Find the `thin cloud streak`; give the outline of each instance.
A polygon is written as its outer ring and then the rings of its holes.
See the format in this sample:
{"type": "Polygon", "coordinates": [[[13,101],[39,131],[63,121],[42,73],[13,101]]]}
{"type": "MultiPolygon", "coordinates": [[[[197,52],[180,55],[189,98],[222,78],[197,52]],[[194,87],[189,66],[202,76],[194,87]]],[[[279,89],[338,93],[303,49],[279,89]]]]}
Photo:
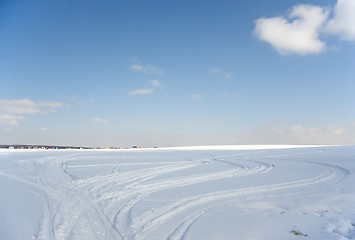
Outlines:
{"type": "Polygon", "coordinates": [[[133,95],[131,96],[138,95],[146,95],[154,93],[154,89],[152,88],[144,88],[140,89],[136,89],[132,91],[129,92],[128,95],[133,95]]]}
{"type": "Polygon", "coordinates": [[[19,125],[19,120],[23,120],[24,118],[23,116],[19,116],[8,114],[0,114],[0,125],[17,126],[19,125]]]}
{"type": "Polygon", "coordinates": [[[147,74],[163,74],[164,72],[165,71],[161,68],[157,67],[153,65],[144,65],[140,63],[136,63],[132,65],[131,65],[129,69],[137,72],[141,72],[147,74]]]}
{"type": "Polygon", "coordinates": [[[355,133],[355,126],[325,125],[323,126],[307,127],[300,124],[289,124],[269,123],[271,124],[266,124],[260,127],[253,132],[247,133],[244,137],[244,141],[248,143],[259,144],[348,144],[353,141],[353,137],[355,133]]]}
{"type": "Polygon", "coordinates": [[[161,84],[159,80],[153,80],[152,79],[151,84],[153,87],[157,87],[161,86],[161,84]]]}
{"type": "Polygon", "coordinates": [[[45,112],[44,109],[52,109],[52,110],[56,108],[63,107],[63,103],[59,102],[53,102],[49,101],[41,102],[36,102],[29,99],[19,99],[13,100],[1,99],[0,102],[0,113],[21,114],[34,114],[42,112],[45,112]]]}
{"type": "Polygon", "coordinates": [[[220,68],[211,68],[209,72],[212,74],[216,74],[221,76],[222,80],[228,79],[232,77],[233,75],[233,73],[220,68]]]}
{"type": "Polygon", "coordinates": [[[198,93],[193,93],[195,94],[192,94],[188,96],[189,98],[197,100],[198,99],[202,98],[202,95],[198,93]]]}
{"type": "Polygon", "coordinates": [[[92,122],[99,123],[108,123],[109,121],[110,120],[99,118],[100,117],[96,117],[92,119],[92,122]]]}

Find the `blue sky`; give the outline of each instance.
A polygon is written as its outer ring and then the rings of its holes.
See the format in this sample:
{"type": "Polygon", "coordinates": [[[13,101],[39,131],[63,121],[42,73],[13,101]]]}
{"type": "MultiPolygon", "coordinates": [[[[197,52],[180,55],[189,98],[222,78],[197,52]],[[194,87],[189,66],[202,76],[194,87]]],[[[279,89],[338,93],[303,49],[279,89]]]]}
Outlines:
{"type": "Polygon", "coordinates": [[[355,0],[314,1],[176,1],[0,1],[0,144],[43,144],[99,146],[169,146],[226,144],[355,144],[355,0]]]}

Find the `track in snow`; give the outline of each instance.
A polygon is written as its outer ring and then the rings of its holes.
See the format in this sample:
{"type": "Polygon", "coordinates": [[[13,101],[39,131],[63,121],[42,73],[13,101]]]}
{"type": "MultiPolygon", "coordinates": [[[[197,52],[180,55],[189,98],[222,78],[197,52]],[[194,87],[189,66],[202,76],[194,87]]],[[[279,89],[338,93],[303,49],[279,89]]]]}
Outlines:
{"type": "Polygon", "coordinates": [[[15,153],[0,155],[2,159],[10,160],[18,166],[16,170],[1,170],[0,175],[22,183],[42,199],[44,204],[43,217],[36,232],[32,239],[183,239],[188,238],[188,232],[206,213],[223,204],[243,202],[247,207],[249,196],[267,196],[271,194],[282,197],[290,192],[295,196],[305,194],[321,194],[322,189],[335,186],[350,174],[348,170],[334,164],[313,161],[313,156],[323,152],[317,148],[290,152],[286,150],[272,151],[205,151],[189,153],[176,151],[137,152],[106,152],[78,151],[43,153],[39,154],[31,153],[25,154],[21,157],[12,158],[15,153]],[[313,171],[300,174],[287,174],[306,168],[313,171]]]}

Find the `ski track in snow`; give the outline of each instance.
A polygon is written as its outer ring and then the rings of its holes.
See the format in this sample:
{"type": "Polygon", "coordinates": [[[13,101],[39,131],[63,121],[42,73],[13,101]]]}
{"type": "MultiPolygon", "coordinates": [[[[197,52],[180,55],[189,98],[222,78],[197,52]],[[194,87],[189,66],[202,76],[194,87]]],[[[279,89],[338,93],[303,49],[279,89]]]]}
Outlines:
{"type": "MultiPolygon", "coordinates": [[[[10,159],[21,167],[18,171],[0,171],[0,175],[19,182],[25,185],[35,194],[41,197],[45,205],[43,219],[33,239],[123,239],[128,240],[139,239],[169,239],[184,239],[192,226],[207,212],[217,206],[226,202],[242,199],[254,194],[272,192],[293,189],[299,189],[298,193],[302,195],[302,188],[309,186],[331,185],[340,181],[350,174],[348,170],[335,165],[307,161],[307,156],[298,162],[321,170],[319,175],[301,179],[289,180],[261,185],[209,192],[163,202],[159,206],[133,214],[138,205],[154,194],[198,184],[206,183],[229,179],[241,180],[245,177],[271,174],[280,162],[272,159],[282,157],[317,154],[320,150],[310,152],[280,155],[269,155],[265,152],[259,156],[255,156],[249,153],[238,153],[223,155],[202,154],[206,157],[191,159],[186,157],[181,160],[166,160],[152,156],[132,158],[123,156],[105,156],[105,152],[100,153],[100,158],[114,163],[85,163],[86,159],[96,159],[90,156],[90,152],[69,152],[65,154],[16,160],[10,159]],[[72,173],[73,169],[88,169],[103,168],[112,169],[105,174],[93,176],[86,178],[81,178],[72,173]],[[207,167],[212,164],[216,170],[195,174],[169,176],[174,173],[207,167]],[[132,166],[137,168],[127,169],[122,168],[132,166]]],[[[1,158],[11,158],[11,154],[2,154],[1,158]]]]}

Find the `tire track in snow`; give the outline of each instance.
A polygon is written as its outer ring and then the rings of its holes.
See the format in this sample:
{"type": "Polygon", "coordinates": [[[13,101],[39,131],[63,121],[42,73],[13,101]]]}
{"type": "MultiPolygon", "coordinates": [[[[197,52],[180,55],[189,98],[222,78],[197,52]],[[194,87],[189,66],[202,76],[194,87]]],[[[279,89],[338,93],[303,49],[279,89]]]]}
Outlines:
{"type": "Polygon", "coordinates": [[[312,163],[328,167],[327,171],[323,174],[313,178],[299,180],[276,184],[271,184],[263,186],[259,186],[246,188],[242,188],[235,190],[216,192],[211,193],[184,199],[160,208],[154,210],[154,214],[150,212],[144,216],[144,214],[133,219],[132,224],[133,228],[136,228],[134,239],[144,239],[158,230],[159,226],[164,222],[188,210],[190,212],[197,209],[203,209],[197,214],[189,215],[189,217],[177,226],[171,233],[166,235],[173,239],[183,239],[183,238],[188,230],[195,221],[202,216],[205,211],[217,204],[221,204],[223,202],[253,194],[265,192],[284,190],[320,184],[333,180],[336,182],[341,181],[348,173],[346,170],[337,166],[312,163]]]}
{"type": "MultiPolygon", "coordinates": [[[[123,189],[116,192],[111,192],[103,197],[111,200],[117,198],[126,200],[119,209],[114,217],[113,224],[118,226],[122,233],[126,229],[131,229],[132,220],[131,215],[132,209],[142,200],[154,193],[168,189],[177,188],[200,183],[235,177],[247,176],[248,175],[266,173],[271,170],[274,166],[264,163],[249,161],[249,163],[256,165],[252,167],[233,164],[227,164],[233,168],[224,171],[214,172],[214,173],[186,176],[178,178],[166,179],[144,184],[134,183],[129,185],[128,189],[123,189]]],[[[129,239],[133,237],[131,231],[127,231],[126,238],[129,239]]]]}
{"type": "Polygon", "coordinates": [[[205,210],[203,210],[193,214],[187,218],[182,221],[173,231],[167,238],[169,240],[175,240],[184,239],[187,233],[191,227],[199,218],[205,214],[205,210]]]}
{"type": "Polygon", "coordinates": [[[138,193],[141,194],[150,194],[155,192],[160,191],[166,190],[172,188],[184,187],[184,186],[223,179],[254,174],[258,174],[265,173],[271,170],[272,166],[265,164],[257,164],[255,167],[250,169],[246,168],[242,169],[237,167],[223,171],[216,172],[207,174],[203,174],[187,176],[173,178],[150,182],[145,184],[140,182],[135,182],[126,186],[125,188],[116,192],[112,192],[104,194],[100,196],[99,200],[109,199],[118,196],[121,198],[127,198],[138,193]]]}
{"type": "Polygon", "coordinates": [[[61,158],[46,157],[38,158],[22,159],[16,162],[21,165],[20,171],[13,173],[0,172],[0,174],[16,181],[26,186],[35,194],[44,199],[45,206],[42,224],[37,233],[34,233],[33,239],[39,240],[72,239],[122,239],[117,229],[114,229],[107,218],[95,204],[91,203],[89,198],[85,192],[75,188],[75,181],[72,177],[66,170],[66,162],[68,155],[61,158]],[[25,173],[22,178],[21,173],[25,173]]]}
{"type": "MultiPolygon", "coordinates": [[[[243,198],[249,195],[304,187],[312,185],[339,182],[350,173],[347,170],[335,165],[301,161],[298,162],[315,165],[326,169],[324,173],[312,178],[300,179],[287,182],[235,189],[224,191],[217,191],[190,197],[144,212],[132,218],[132,212],[140,202],[155,193],[170,189],[179,188],[191,185],[224,179],[269,173],[275,166],[260,160],[262,159],[299,154],[250,157],[247,153],[243,154],[229,155],[216,157],[212,155],[208,158],[203,158],[187,161],[166,162],[161,166],[150,167],[136,170],[120,171],[121,167],[128,164],[127,157],[116,164],[111,165],[112,169],[109,175],[92,177],[87,179],[76,179],[68,171],[71,167],[67,162],[73,159],[86,159],[88,155],[73,154],[56,157],[30,158],[17,161],[24,169],[32,174],[35,178],[22,177],[17,173],[0,172],[1,175],[11,178],[26,185],[34,192],[44,199],[47,204],[42,228],[35,239],[149,239],[153,239],[159,231],[164,238],[173,239],[183,239],[194,224],[210,209],[224,202],[243,198]],[[209,172],[204,174],[186,175],[182,177],[167,177],[159,180],[154,178],[164,175],[193,168],[206,166],[206,164],[222,164],[229,169],[209,172]],[[161,226],[171,222],[174,224],[161,230],[161,226]]],[[[111,161],[119,158],[110,157],[111,161]]],[[[144,162],[148,167],[149,162],[144,162]]]]}
{"type": "MultiPolygon", "coordinates": [[[[114,198],[126,199],[114,218],[113,225],[118,225],[119,230],[126,233],[121,238],[128,239],[143,239],[150,233],[154,232],[154,228],[166,220],[175,216],[181,212],[194,207],[209,206],[215,202],[223,201],[240,196],[256,193],[286,189],[312,185],[327,181],[336,177],[336,174],[329,172],[323,176],[311,179],[302,180],[281,184],[268,185],[260,187],[241,189],[234,191],[208,194],[186,201],[182,200],[173,205],[172,208],[158,215],[155,214],[165,208],[156,209],[153,214],[149,211],[145,216],[144,214],[131,220],[131,213],[133,208],[141,201],[153,193],[165,190],[171,188],[175,188],[218,179],[218,175],[222,178],[233,177],[238,172],[239,176],[262,173],[266,169],[265,173],[269,171],[274,166],[258,161],[247,160],[258,164],[253,169],[245,165],[239,165],[223,159],[213,159],[219,162],[231,165],[234,169],[223,171],[218,173],[206,174],[199,176],[186,176],[182,179],[177,178],[147,183],[144,182],[155,177],[165,174],[197,166],[186,166],[179,168],[180,164],[173,166],[168,166],[169,170],[165,166],[161,168],[151,168],[146,171],[142,170],[128,172],[126,176],[121,176],[117,178],[108,177],[100,180],[106,181],[105,185],[99,187],[104,194],[98,195],[100,201],[109,200],[108,204],[104,205],[105,209],[111,204],[115,205],[114,198]],[[112,179],[118,181],[123,180],[122,185],[126,186],[119,191],[106,195],[105,192],[112,190],[112,179]],[[140,216],[140,222],[146,224],[140,225],[136,223],[140,216]],[[166,171],[162,172],[163,168],[166,171]],[[132,174],[135,177],[131,178],[132,174]]],[[[169,236],[173,239],[177,239],[182,236],[183,237],[193,223],[203,214],[199,214],[190,216],[177,227],[169,236]]]]}
{"type": "MultiPolygon", "coordinates": [[[[77,181],[73,181],[76,189],[85,190],[89,191],[90,197],[96,201],[98,208],[105,212],[109,222],[116,231],[120,233],[121,238],[125,238],[121,232],[126,232],[129,237],[131,233],[130,222],[131,224],[131,211],[140,201],[153,193],[172,188],[181,187],[193,184],[220,179],[234,177],[238,175],[255,174],[264,171],[268,171],[273,167],[265,164],[259,164],[251,168],[247,166],[241,166],[233,165],[231,169],[226,170],[209,174],[203,174],[171,179],[144,183],[148,180],[166,174],[191,168],[205,165],[212,162],[210,158],[203,158],[190,161],[180,161],[174,164],[168,161],[168,165],[124,172],[111,171],[111,174],[104,176],[98,176],[87,179],[81,179],[77,181]],[[119,203],[121,206],[117,213],[113,218],[109,217],[110,208],[117,209],[117,199],[121,200],[119,203]]],[[[62,164],[65,173],[68,174],[66,170],[68,168],[67,164],[62,164]]],[[[65,203],[66,208],[71,208],[68,203],[65,203]]],[[[66,215],[66,213],[61,213],[57,215],[66,215]]],[[[69,227],[64,231],[68,232],[69,227]]]]}

